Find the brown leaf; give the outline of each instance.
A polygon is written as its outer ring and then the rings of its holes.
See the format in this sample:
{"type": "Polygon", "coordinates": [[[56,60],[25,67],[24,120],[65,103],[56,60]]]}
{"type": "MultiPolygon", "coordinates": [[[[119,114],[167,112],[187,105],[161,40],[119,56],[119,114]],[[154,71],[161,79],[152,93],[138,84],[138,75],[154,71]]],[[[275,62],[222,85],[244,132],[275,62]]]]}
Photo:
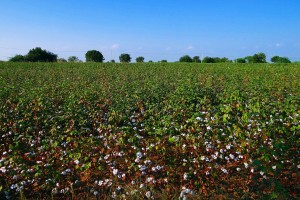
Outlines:
{"type": "Polygon", "coordinates": [[[83,172],[80,174],[80,179],[82,182],[86,182],[90,177],[90,170],[87,170],[83,172]]]}

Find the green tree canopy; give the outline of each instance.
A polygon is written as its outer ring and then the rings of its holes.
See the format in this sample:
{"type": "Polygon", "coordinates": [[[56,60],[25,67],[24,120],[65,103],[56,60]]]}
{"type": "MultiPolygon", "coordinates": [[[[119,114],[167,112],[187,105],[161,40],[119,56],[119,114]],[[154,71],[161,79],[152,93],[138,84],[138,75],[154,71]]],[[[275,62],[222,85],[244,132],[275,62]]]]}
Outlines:
{"type": "Polygon", "coordinates": [[[245,57],[246,62],[249,63],[266,63],[266,55],[264,53],[260,52],[261,53],[257,53],[252,56],[249,56],[245,57]]]}
{"type": "Polygon", "coordinates": [[[188,55],[186,55],[182,56],[179,60],[179,62],[193,62],[192,58],[188,55]]]}
{"type": "Polygon", "coordinates": [[[232,62],[232,61],[225,57],[222,58],[216,57],[214,58],[216,63],[221,63],[232,62]]]}
{"type": "Polygon", "coordinates": [[[124,53],[120,55],[119,58],[120,62],[123,63],[130,63],[131,62],[131,58],[129,54],[124,53]]]}
{"type": "Polygon", "coordinates": [[[202,63],[215,63],[216,62],[215,58],[211,57],[204,57],[202,61],[202,63]]]}
{"type": "Polygon", "coordinates": [[[36,47],[36,48],[31,49],[25,57],[25,60],[31,62],[56,62],[57,60],[57,55],[50,52],[46,50],[41,49],[40,47],[36,47]]]}
{"type": "Polygon", "coordinates": [[[136,58],[136,62],[140,63],[144,62],[144,57],[141,56],[136,58]]]}
{"type": "Polygon", "coordinates": [[[253,56],[246,56],[245,59],[247,63],[253,63],[253,56]]]}
{"type": "Polygon", "coordinates": [[[200,57],[198,56],[194,56],[193,58],[193,62],[197,63],[201,63],[200,57]]]}
{"type": "Polygon", "coordinates": [[[63,58],[59,58],[58,57],[57,62],[67,62],[67,60],[63,58]]]}
{"type": "Polygon", "coordinates": [[[9,61],[12,62],[25,62],[26,61],[24,56],[22,55],[15,55],[15,56],[10,58],[9,61]]]}
{"type": "Polygon", "coordinates": [[[80,62],[79,58],[75,56],[72,56],[68,57],[68,62],[80,62]]]}
{"type": "Polygon", "coordinates": [[[261,53],[254,54],[253,57],[253,62],[256,63],[266,63],[266,55],[265,54],[260,52],[261,53]]]}
{"type": "Polygon", "coordinates": [[[237,63],[246,63],[246,59],[244,58],[238,58],[234,61],[237,63]]]}
{"type": "Polygon", "coordinates": [[[276,63],[291,63],[291,60],[290,62],[289,58],[286,57],[274,56],[271,58],[271,62],[276,63]]]}
{"type": "Polygon", "coordinates": [[[104,58],[104,57],[101,52],[100,52],[96,50],[89,50],[91,51],[87,51],[87,53],[85,55],[86,61],[89,62],[103,62],[104,58]]]}
{"type": "Polygon", "coordinates": [[[225,57],[222,58],[218,57],[205,57],[204,59],[203,57],[202,63],[219,63],[232,62],[232,61],[225,57]]]}

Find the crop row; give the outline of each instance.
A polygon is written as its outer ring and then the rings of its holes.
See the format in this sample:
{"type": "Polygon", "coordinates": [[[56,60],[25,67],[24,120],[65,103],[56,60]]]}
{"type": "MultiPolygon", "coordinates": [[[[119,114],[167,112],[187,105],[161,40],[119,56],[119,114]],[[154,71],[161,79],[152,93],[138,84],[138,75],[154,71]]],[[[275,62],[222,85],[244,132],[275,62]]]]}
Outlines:
{"type": "Polygon", "coordinates": [[[212,65],[182,64],[82,64],[0,63],[0,130],[1,134],[0,175],[0,192],[7,197],[24,196],[30,198],[42,197],[41,194],[48,194],[48,197],[58,198],[77,195],[90,195],[96,198],[110,197],[119,198],[171,198],[172,192],[180,198],[192,197],[215,198],[299,198],[299,174],[300,162],[299,158],[300,108],[300,81],[299,65],[240,65],[234,64],[212,65]]]}

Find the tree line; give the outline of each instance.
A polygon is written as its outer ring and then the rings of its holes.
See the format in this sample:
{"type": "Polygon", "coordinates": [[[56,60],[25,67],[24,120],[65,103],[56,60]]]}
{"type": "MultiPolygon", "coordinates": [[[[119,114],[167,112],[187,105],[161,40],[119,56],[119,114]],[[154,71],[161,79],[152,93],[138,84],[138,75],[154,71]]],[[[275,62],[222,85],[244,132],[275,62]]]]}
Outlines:
{"type": "MultiPolygon", "coordinates": [[[[67,60],[59,57],[55,54],[39,47],[31,49],[26,55],[16,55],[8,60],[14,62],[83,62],[75,56],[70,56],[67,60]]],[[[222,58],[218,57],[205,57],[201,60],[199,56],[190,57],[189,55],[185,55],[179,58],[179,62],[196,63],[225,63],[229,62],[240,63],[267,63],[266,54],[260,52],[255,54],[251,56],[247,56],[243,58],[238,58],[234,60],[231,60],[225,57],[222,58]]],[[[96,50],[88,50],[85,55],[86,62],[102,62],[105,60],[103,55],[100,51],[96,50]]],[[[292,63],[287,57],[274,56],[270,59],[272,63],[292,63]]],[[[119,56],[119,61],[122,63],[130,63],[132,59],[130,54],[124,53],[119,56]]],[[[146,59],[142,56],[136,57],[136,62],[143,63],[146,59]]],[[[115,63],[115,60],[110,60],[109,62],[115,63]]],[[[158,62],[167,62],[167,60],[162,60],[158,62]]],[[[151,62],[153,61],[148,61],[151,62]]]]}
{"type": "MultiPolygon", "coordinates": [[[[262,53],[257,53],[252,56],[247,56],[243,58],[238,58],[234,60],[229,60],[228,58],[224,57],[223,58],[217,57],[204,57],[201,61],[198,55],[192,58],[191,57],[187,55],[183,56],[179,59],[179,62],[185,62],[212,63],[224,63],[228,62],[243,63],[267,63],[266,56],[266,54],[262,53]]],[[[274,56],[271,58],[271,62],[274,63],[291,63],[291,61],[286,57],[274,56]]]]}

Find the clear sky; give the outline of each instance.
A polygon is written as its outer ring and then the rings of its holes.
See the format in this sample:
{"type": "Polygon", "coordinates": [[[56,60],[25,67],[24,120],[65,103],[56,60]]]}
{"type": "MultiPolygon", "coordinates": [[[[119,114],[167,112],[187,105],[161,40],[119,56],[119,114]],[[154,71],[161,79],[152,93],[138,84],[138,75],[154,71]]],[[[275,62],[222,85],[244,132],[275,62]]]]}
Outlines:
{"type": "Polygon", "coordinates": [[[83,60],[86,51],[95,49],[102,52],[106,61],[113,59],[118,60],[120,53],[129,53],[134,60],[138,56],[144,56],[146,61],[151,60],[156,61],[164,59],[171,61],[176,61],[183,55],[187,54],[191,56],[209,56],[226,57],[233,59],[261,52],[267,53],[268,60],[273,55],[286,56],[293,60],[300,60],[300,0],[0,0],[0,60],[6,60],[17,54],[25,54],[34,47],[40,47],[56,54],[63,59],[74,55],[83,60]]]}

